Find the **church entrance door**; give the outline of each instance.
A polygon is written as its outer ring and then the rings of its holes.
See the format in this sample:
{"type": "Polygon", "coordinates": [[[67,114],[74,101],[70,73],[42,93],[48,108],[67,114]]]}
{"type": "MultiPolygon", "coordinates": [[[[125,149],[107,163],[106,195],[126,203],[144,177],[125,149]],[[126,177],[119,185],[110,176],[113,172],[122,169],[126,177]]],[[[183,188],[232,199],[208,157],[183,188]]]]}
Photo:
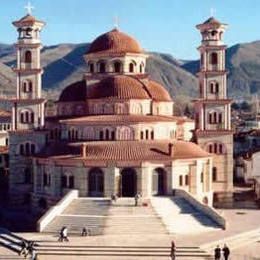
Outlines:
{"type": "Polygon", "coordinates": [[[104,195],[104,175],[103,171],[99,168],[94,168],[90,170],[88,178],[88,186],[89,196],[95,196],[100,197],[104,195]]]}
{"type": "Polygon", "coordinates": [[[152,177],[152,194],[155,195],[164,195],[166,192],[166,182],[167,174],[165,170],[161,168],[157,168],[153,170],[152,177]]]}
{"type": "Polygon", "coordinates": [[[133,197],[136,195],[137,189],[137,175],[135,170],[131,168],[126,168],[121,171],[121,196],[126,197],[133,197]]]}

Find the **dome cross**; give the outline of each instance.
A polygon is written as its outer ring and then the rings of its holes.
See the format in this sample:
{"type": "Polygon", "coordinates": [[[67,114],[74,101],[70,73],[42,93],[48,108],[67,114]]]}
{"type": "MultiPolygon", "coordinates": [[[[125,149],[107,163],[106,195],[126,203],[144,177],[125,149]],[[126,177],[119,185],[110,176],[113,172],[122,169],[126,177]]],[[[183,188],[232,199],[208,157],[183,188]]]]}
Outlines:
{"type": "Polygon", "coordinates": [[[114,25],[115,29],[118,29],[119,27],[119,17],[116,15],[114,18],[114,25]]]}
{"type": "Polygon", "coordinates": [[[216,9],[214,8],[210,8],[210,16],[213,17],[216,15],[216,9]]]}
{"type": "Polygon", "coordinates": [[[30,0],[24,8],[27,10],[28,15],[29,14],[31,14],[33,9],[35,8],[31,5],[30,0]]]}

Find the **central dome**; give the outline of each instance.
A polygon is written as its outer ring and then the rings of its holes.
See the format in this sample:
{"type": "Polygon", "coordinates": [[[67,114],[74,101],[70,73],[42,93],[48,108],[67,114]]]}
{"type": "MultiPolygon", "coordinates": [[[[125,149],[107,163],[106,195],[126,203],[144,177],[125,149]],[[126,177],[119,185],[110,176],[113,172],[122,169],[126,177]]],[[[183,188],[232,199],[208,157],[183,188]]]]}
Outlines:
{"type": "Polygon", "coordinates": [[[138,42],[134,39],[128,35],[122,32],[121,32],[117,29],[113,29],[113,30],[106,33],[100,36],[93,41],[87,53],[87,54],[96,53],[105,53],[109,54],[120,53],[142,53],[142,50],[138,42]]]}
{"type": "Polygon", "coordinates": [[[87,90],[87,98],[93,99],[106,98],[130,99],[150,99],[149,95],[145,89],[144,85],[138,80],[132,77],[124,75],[119,75],[115,76],[107,77],[98,83],[89,87],[87,90]]]}

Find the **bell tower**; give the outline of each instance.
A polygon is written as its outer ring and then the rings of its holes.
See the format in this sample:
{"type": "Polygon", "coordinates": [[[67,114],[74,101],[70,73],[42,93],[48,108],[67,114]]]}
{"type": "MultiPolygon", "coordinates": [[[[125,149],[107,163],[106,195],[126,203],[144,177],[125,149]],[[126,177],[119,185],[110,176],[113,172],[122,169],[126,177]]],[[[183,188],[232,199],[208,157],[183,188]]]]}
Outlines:
{"type": "Polygon", "coordinates": [[[43,71],[40,62],[40,51],[42,47],[40,37],[40,33],[45,23],[36,19],[31,14],[32,5],[27,6],[28,14],[19,20],[14,22],[13,25],[17,28],[18,38],[16,45],[17,55],[17,65],[14,71],[16,73],[17,77],[16,99],[15,99],[12,111],[13,125],[13,130],[28,130],[38,128],[42,128],[44,125],[44,104],[45,102],[41,95],[42,85],[41,78],[43,71]]]}
{"type": "Polygon", "coordinates": [[[212,180],[215,199],[215,203],[228,203],[232,201],[233,177],[233,132],[231,128],[231,104],[232,100],[227,98],[227,72],[225,66],[225,58],[226,46],[223,42],[223,36],[226,29],[227,25],[220,22],[213,17],[211,17],[203,23],[196,26],[200,32],[202,37],[201,45],[197,48],[200,53],[200,70],[198,74],[199,84],[199,99],[195,101],[196,138],[198,144],[204,149],[213,155],[212,180]]]}

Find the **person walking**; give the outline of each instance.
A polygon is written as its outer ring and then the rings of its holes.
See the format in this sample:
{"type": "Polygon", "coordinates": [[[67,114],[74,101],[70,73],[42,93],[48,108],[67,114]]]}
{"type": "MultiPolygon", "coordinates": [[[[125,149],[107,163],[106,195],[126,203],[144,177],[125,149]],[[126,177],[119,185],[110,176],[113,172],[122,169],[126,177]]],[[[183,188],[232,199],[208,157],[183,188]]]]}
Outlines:
{"type": "Polygon", "coordinates": [[[86,227],[83,227],[82,231],[81,236],[87,236],[87,231],[86,227]]]}
{"type": "Polygon", "coordinates": [[[176,258],[175,259],[176,255],[176,250],[175,243],[172,239],[171,246],[171,250],[170,254],[171,260],[175,260],[176,258]]]}
{"type": "Polygon", "coordinates": [[[214,250],[214,255],[215,259],[214,257],[215,260],[220,260],[221,258],[221,250],[218,244],[217,246],[214,250]]]}
{"type": "Polygon", "coordinates": [[[27,255],[27,248],[28,246],[25,240],[23,239],[21,243],[21,249],[19,253],[19,255],[27,255]]]}
{"type": "Polygon", "coordinates": [[[62,227],[59,233],[59,237],[58,240],[59,242],[63,242],[64,238],[63,233],[65,227],[62,227]]]}
{"type": "Polygon", "coordinates": [[[135,198],[135,206],[138,206],[138,202],[141,196],[140,193],[136,193],[134,200],[135,198]]]}
{"type": "Polygon", "coordinates": [[[222,250],[223,252],[224,260],[228,260],[229,259],[230,251],[230,250],[226,244],[224,244],[224,246],[222,250]]]}
{"type": "Polygon", "coordinates": [[[68,231],[67,227],[64,227],[63,232],[63,239],[67,242],[69,242],[68,235],[68,231]]]}

